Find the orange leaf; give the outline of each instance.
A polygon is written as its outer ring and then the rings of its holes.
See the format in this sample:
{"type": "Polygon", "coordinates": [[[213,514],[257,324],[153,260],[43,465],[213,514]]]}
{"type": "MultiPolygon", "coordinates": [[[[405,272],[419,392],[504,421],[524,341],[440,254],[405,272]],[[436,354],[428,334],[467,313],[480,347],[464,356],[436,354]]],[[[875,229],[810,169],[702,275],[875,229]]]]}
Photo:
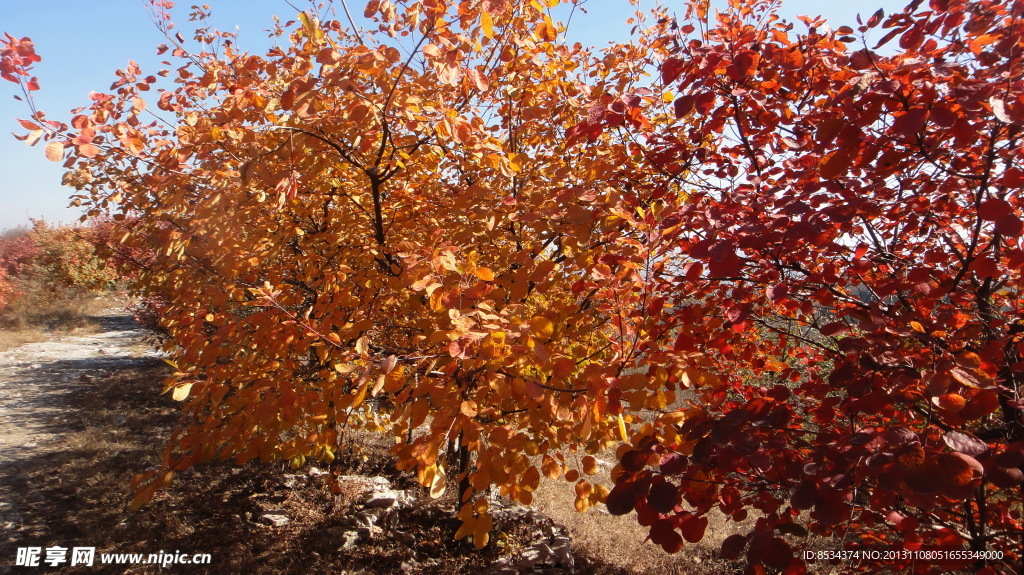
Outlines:
{"type": "Polygon", "coordinates": [[[558,479],[562,473],[562,467],[555,459],[548,455],[544,455],[542,459],[542,470],[545,476],[553,480],[558,479]]]}
{"type": "Polygon", "coordinates": [[[822,179],[834,179],[845,173],[852,164],[854,155],[848,147],[844,147],[830,153],[823,157],[819,163],[819,174],[822,179]]]}
{"type": "Polygon", "coordinates": [[[950,369],[950,375],[959,382],[965,386],[973,388],[986,388],[991,387],[995,384],[991,377],[985,371],[976,368],[972,369],[968,369],[957,366],[950,369]]]}

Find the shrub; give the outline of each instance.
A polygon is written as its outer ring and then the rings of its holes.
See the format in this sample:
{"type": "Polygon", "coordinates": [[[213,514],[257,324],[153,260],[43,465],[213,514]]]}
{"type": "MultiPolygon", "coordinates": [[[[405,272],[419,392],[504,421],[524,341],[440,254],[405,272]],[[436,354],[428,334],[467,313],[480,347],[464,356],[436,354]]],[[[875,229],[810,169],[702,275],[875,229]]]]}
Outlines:
{"type": "Polygon", "coordinates": [[[119,277],[116,268],[97,252],[98,239],[97,228],[92,226],[86,227],[52,226],[41,220],[33,221],[31,237],[38,249],[27,273],[41,278],[50,289],[64,287],[87,292],[101,291],[113,288],[118,282],[119,277]]]}

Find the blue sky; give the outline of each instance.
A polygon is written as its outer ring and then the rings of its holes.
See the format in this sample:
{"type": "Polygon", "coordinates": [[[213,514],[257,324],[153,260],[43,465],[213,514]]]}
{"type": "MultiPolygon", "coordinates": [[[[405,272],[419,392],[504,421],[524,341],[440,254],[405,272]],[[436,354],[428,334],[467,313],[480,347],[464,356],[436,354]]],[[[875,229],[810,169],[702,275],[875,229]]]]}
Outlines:
{"type": "MultiPolygon", "coordinates": [[[[34,96],[38,106],[51,119],[68,120],[70,109],[87,104],[89,91],[107,91],[115,78],[114,71],[125,66],[130,59],[139,62],[144,72],[155,73],[159,67],[155,47],[165,39],[151,22],[143,0],[50,0],[46,1],[0,0],[0,33],[32,38],[43,60],[35,69],[42,87],[34,96]]],[[[0,230],[29,224],[29,217],[66,222],[77,220],[81,210],[66,207],[71,190],[61,187],[62,166],[44,160],[42,144],[30,148],[10,135],[23,129],[13,120],[30,116],[26,105],[13,99],[17,86],[4,81],[0,86],[0,230]]],[[[206,0],[213,9],[212,25],[223,30],[239,30],[241,48],[260,54],[269,44],[265,31],[272,25],[275,13],[283,20],[294,19],[296,11],[283,0],[206,0]]],[[[569,39],[597,46],[628,38],[629,26],[625,22],[634,10],[626,0],[587,0],[585,13],[577,13],[573,18],[569,39]]],[[[782,14],[791,21],[798,14],[824,15],[833,26],[855,25],[854,16],[858,11],[868,16],[881,6],[889,13],[901,9],[904,1],[878,0],[874,2],[783,0],[782,14]]],[[[197,1],[179,0],[173,16],[178,28],[186,38],[192,30],[188,21],[188,7],[197,1]]],[[[347,0],[354,14],[360,14],[365,0],[347,0]]],[[[298,0],[291,3],[301,9],[309,4],[298,0]]],[[[642,0],[642,6],[651,7],[655,2],[642,0]]],[[[339,8],[338,20],[345,21],[339,8]]]]}

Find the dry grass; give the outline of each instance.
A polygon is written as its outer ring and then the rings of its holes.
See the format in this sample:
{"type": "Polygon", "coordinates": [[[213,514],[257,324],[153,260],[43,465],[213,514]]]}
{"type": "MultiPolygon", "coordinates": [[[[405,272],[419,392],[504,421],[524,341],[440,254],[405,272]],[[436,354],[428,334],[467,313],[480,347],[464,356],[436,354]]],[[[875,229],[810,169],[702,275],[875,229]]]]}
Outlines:
{"type": "MultiPolygon", "coordinates": [[[[725,538],[739,531],[739,527],[720,514],[712,515],[705,539],[698,544],[688,544],[680,554],[668,554],[659,546],[647,540],[648,529],[638,524],[634,513],[621,516],[610,515],[603,504],[593,507],[580,514],[575,508],[574,483],[542,477],[540,488],[534,493],[533,506],[569,529],[574,541],[574,552],[585,557],[601,558],[602,568],[596,572],[609,575],[673,574],[707,575],[742,571],[742,565],[722,559],[717,551],[725,538]]],[[[597,474],[581,477],[593,484],[603,484],[609,488],[613,485],[609,472],[615,459],[614,449],[609,449],[595,455],[601,463],[597,474]]],[[[577,462],[574,468],[581,470],[581,465],[577,462]]],[[[572,465],[571,457],[566,460],[572,465]]]]}
{"type": "Polygon", "coordinates": [[[24,282],[19,287],[25,292],[0,312],[0,351],[47,339],[51,333],[91,333],[99,330],[99,323],[93,318],[101,311],[110,307],[123,307],[124,303],[110,296],[98,296],[70,290],[54,290],[33,282],[24,282]]]}

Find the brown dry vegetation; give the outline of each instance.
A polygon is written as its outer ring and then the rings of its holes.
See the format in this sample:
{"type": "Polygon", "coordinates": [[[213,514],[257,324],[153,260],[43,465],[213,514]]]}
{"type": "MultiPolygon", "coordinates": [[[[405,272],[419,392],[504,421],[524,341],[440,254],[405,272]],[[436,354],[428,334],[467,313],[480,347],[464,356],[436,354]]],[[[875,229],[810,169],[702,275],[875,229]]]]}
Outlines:
{"type": "MultiPolygon", "coordinates": [[[[658,545],[646,540],[648,529],[639,525],[634,514],[623,516],[611,516],[602,505],[592,507],[582,514],[575,509],[575,496],[572,483],[543,478],[534,498],[533,506],[569,529],[574,541],[574,551],[579,555],[600,557],[615,572],[635,574],[691,574],[732,573],[738,566],[719,557],[717,550],[724,538],[736,532],[736,528],[721,516],[708,527],[709,537],[697,545],[691,545],[681,553],[674,555],[664,552],[658,545]]],[[[589,482],[612,485],[609,475],[610,465],[600,465],[601,472],[593,476],[584,476],[589,482]]],[[[600,461],[611,463],[615,461],[614,449],[596,455],[600,461]]]]}
{"type": "Polygon", "coordinates": [[[24,292],[8,306],[0,310],[0,351],[11,349],[31,342],[43,341],[52,333],[90,333],[100,329],[100,324],[93,319],[100,310],[119,305],[112,297],[86,296],[72,289],[58,289],[48,288],[38,281],[26,280],[19,283],[19,288],[24,292]]]}

